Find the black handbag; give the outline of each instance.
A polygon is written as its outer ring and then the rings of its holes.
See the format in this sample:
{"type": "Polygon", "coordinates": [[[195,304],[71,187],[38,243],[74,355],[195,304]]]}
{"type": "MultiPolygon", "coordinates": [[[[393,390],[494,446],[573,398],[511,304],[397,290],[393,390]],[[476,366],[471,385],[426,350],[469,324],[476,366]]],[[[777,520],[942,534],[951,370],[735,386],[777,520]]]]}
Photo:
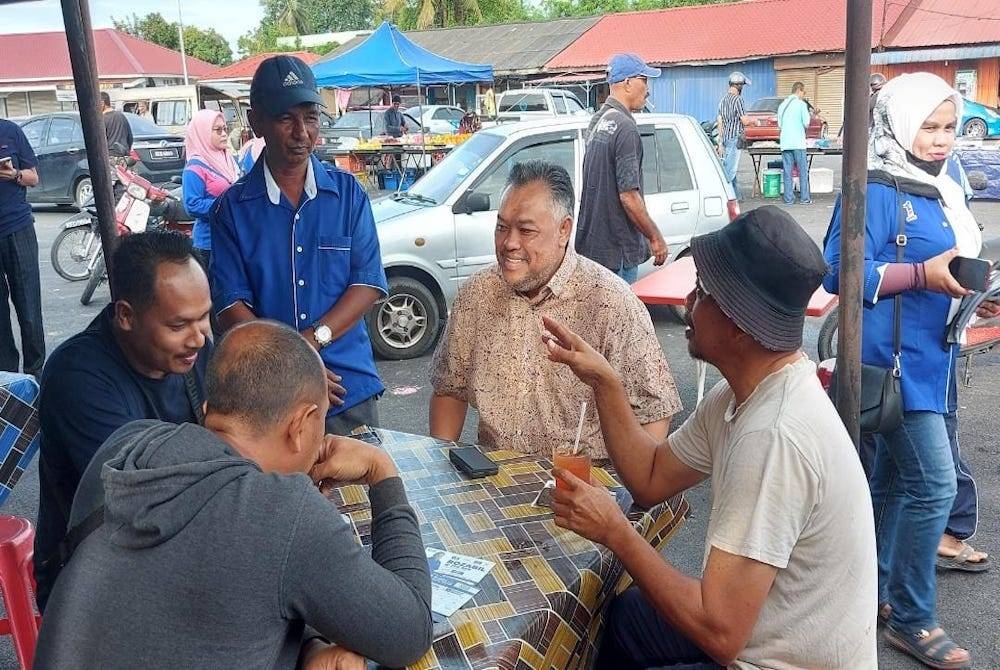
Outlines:
{"type": "MultiPolygon", "coordinates": [[[[893,368],[888,368],[862,363],[861,370],[860,414],[860,431],[866,434],[883,434],[891,432],[901,425],[904,412],[900,381],[901,377],[901,324],[902,294],[898,293],[894,296],[893,319],[893,368]]],[[[897,197],[898,227],[895,240],[896,248],[896,263],[904,262],[904,248],[907,244],[901,194],[897,186],[897,197]]],[[[835,400],[838,376],[835,369],[829,391],[831,398],[835,400]]]]}

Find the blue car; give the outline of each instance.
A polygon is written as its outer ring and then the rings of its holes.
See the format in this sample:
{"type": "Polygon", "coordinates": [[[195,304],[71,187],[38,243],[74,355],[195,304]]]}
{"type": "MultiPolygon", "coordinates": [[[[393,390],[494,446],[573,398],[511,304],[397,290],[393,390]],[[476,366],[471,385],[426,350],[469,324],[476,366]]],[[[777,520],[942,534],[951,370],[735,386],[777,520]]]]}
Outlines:
{"type": "Polygon", "coordinates": [[[964,98],[964,111],[960,126],[960,134],[967,137],[978,138],[1000,135],[1000,110],[964,98]]]}

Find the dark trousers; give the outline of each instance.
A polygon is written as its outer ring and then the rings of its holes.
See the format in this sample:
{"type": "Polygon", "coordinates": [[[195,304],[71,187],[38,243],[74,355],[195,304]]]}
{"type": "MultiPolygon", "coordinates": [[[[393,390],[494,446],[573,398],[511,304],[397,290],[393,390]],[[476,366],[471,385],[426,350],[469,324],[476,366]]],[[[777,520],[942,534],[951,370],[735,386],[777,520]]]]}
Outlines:
{"type": "Polygon", "coordinates": [[[36,377],[40,376],[45,357],[45,343],[41,304],[38,244],[34,226],[28,227],[0,238],[0,301],[3,305],[0,309],[0,370],[18,373],[21,357],[15,345],[8,301],[13,304],[19,322],[23,355],[23,371],[36,377]]]}
{"type": "Polygon", "coordinates": [[[334,416],[327,416],[325,424],[326,432],[335,435],[348,436],[359,426],[366,425],[373,428],[378,427],[379,420],[377,404],[378,396],[372,396],[366,400],[334,416]]]}
{"type": "Polygon", "coordinates": [[[670,668],[674,670],[722,670],[723,666],[716,663],[704,652],[677,631],[661,617],[637,587],[633,586],[615,598],[609,606],[604,637],[595,666],[595,670],[645,670],[653,668],[670,668]]]}
{"type": "MultiPolygon", "coordinates": [[[[965,540],[975,535],[978,519],[978,498],[976,484],[972,476],[970,468],[961,456],[958,429],[957,413],[953,411],[943,415],[956,473],[957,491],[949,516],[945,532],[959,540],[965,540]]],[[[863,435],[859,453],[866,476],[870,478],[875,459],[877,441],[883,439],[879,436],[863,435]]]]}

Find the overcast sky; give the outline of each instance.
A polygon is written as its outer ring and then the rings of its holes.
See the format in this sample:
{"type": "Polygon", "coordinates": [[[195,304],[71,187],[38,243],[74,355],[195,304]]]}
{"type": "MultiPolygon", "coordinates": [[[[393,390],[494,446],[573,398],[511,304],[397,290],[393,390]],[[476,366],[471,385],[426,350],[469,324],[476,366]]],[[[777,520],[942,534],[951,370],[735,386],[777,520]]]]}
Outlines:
{"type": "MultiPolygon", "coordinates": [[[[183,22],[203,28],[214,28],[230,42],[235,56],[237,38],[258,25],[262,15],[262,9],[257,0],[180,0],[183,22]]],[[[64,30],[60,2],[56,0],[37,0],[28,2],[0,5],[0,33],[10,33],[60,31],[64,30]]],[[[121,19],[133,13],[142,16],[157,11],[169,21],[176,21],[178,17],[178,4],[176,0],[90,0],[90,9],[93,28],[113,28],[112,16],[121,19]]]]}

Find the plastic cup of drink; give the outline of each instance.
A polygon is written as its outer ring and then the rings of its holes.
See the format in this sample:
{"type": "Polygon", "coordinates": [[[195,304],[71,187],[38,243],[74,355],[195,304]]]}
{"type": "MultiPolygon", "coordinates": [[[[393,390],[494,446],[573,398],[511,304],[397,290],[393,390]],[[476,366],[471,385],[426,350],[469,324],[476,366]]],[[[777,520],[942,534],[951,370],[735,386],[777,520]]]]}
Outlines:
{"type": "MultiPolygon", "coordinates": [[[[553,463],[554,467],[564,469],[570,472],[580,479],[588,483],[590,482],[591,464],[591,458],[589,454],[583,453],[573,454],[572,447],[556,448],[553,453],[553,463]]],[[[562,479],[555,477],[556,488],[561,489],[568,489],[568,487],[562,479]]]]}

